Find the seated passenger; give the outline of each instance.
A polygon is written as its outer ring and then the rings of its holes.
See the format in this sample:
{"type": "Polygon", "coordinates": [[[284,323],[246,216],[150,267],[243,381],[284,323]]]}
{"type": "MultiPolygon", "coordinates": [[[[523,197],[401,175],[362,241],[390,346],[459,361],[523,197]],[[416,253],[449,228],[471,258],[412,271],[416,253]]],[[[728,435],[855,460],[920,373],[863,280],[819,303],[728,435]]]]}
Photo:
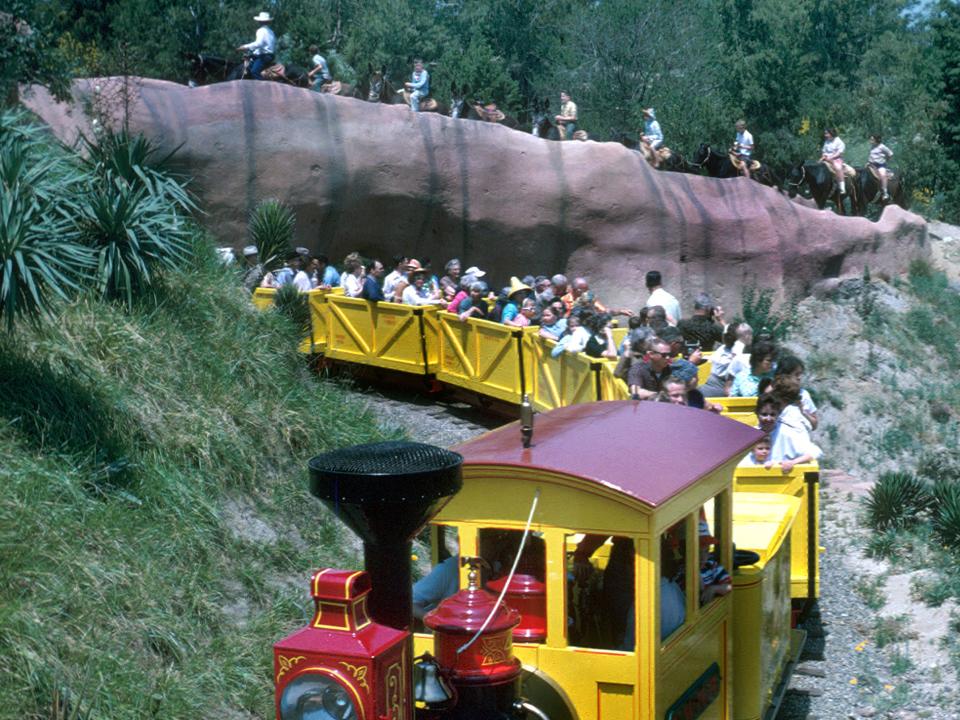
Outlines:
{"type": "Polygon", "coordinates": [[[700,576],[700,605],[706,605],[714,598],[729,594],[732,590],[732,580],[728,572],[719,562],[715,554],[711,554],[709,550],[711,545],[717,545],[717,540],[711,535],[703,509],[701,509],[701,516],[699,522],[700,576]]]}
{"type": "Polygon", "coordinates": [[[677,325],[683,336],[685,343],[690,346],[695,345],[706,351],[711,351],[722,341],[724,316],[722,308],[716,305],[711,297],[705,293],[701,293],[696,296],[693,315],[689,318],[680,320],[677,325]]]}
{"type": "Polygon", "coordinates": [[[790,378],[789,385],[797,387],[800,397],[800,406],[804,416],[808,422],[811,430],[816,430],[818,422],[817,407],[808,391],[802,387],[803,374],[805,370],[804,363],[797,357],[789,355],[780,359],[774,374],[774,388],[784,382],[784,378],[790,378]]]}
{"type": "Polygon", "coordinates": [[[422,268],[417,260],[411,260],[409,264],[411,268],[409,274],[412,284],[408,285],[402,292],[402,303],[408,305],[419,306],[436,304],[439,300],[436,300],[431,292],[427,283],[430,274],[429,270],[422,268]]]}
{"type": "Polygon", "coordinates": [[[488,314],[488,306],[485,297],[487,290],[486,282],[476,281],[471,284],[469,296],[461,300],[457,309],[458,316],[461,321],[465,321],[471,317],[479,319],[486,319],[488,314]]]}
{"type": "Polygon", "coordinates": [[[559,340],[563,335],[567,327],[567,320],[562,317],[558,317],[556,309],[552,305],[548,305],[542,310],[539,336],[553,340],[559,340]]]}
{"type": "Polygon", "coordinates": [[[407,284],[407,264],[410,259],[403,255],[397,255],[393,257],[394,269],[384,278],[383,287],[383,291],[387,301],[397,303],[401,302],[401,297],[402,289],[398,291],[397,287],[401,282],[407,284]]]}
{"type": "Polygon", "coordinates": [[[344,290],[344,295],[348,297],[360,297],[363,286],[363,264],[356,253],[352,253],[344,260],[344,272],[341,276],[341,283],[344,290]]]}
{"type": "Polygon", "coordinates": [[[628,384],[632,397],[637,400],[654,400],[663,388],[664,381],[669,377],[671,372],[669,344],[658,338],[654,338],[649,344],[643,362],[633,362],[628,374],[628,384]]]}
{"type": "Polygon", "coordinates": [[[753,397],[758,395],[758,385],[763,378],[772,377],[773,365],[775,359],[776,349],[772,343],[758,341],[753,346],[750,357],[750,368],[741,371],[735,376],[731,385],[730,397],[753,397]]]}
{"type": "Polygon", "coordinates": [[[770,457],[764,466],[768,469],[778,465],[785,472],[790,472],[795,465],[812,462],[822,457],[822,450],[811,440],[809,424],[800,407],[799,390],[782,387],[773,394],[774,400],[778,401],[782,407],[773,432],[770,457]]]}
{"type": "Polygon", "coordinates": [[[714,351],[710,359],[711,367],[711,374],[701,389],[706,397],[722,397],[728,395],[734,374],[731,370],[732,365],[738,354],[735,349],[738,339],[737,328],[738,324],[734,322],[728,325],[722,336],[722,345],[714,351]]]}
{"type": "Polygon", "coordinates": [[[384,274],[384,269],[383,264],[378,260],[374,259],[369,261],[366,267],[366,271],[362,286],[360,297],[371,302],[377,302],[384,301],[385,297],[380,286],[379,279],[384,274]]]}
{"type": "Polygon", "coordinates": [[[531,297],[527,297],[521,302],[520,312],[512,320],[504,321],[504,324],[519,327],[525,327],[531,325],[537,317],[535,301],[531,297]]]}
{"type": "Polygon", "coordinates": [[[459,576],[460,556],[455,554],[434,566],[429,574],[417,581],[413,586],[413,611],[414,617],[420,620],[430,611],[436,608],[442,600],[455,594],[459,589],[459,576]]]}
{"type": "Polygon", "coordinates": [[[445,300],[449,304],[460,288],[461,266],[459,259],[452,259],[446,263],[444,276],[439,279],[439,286],[445,300]]]}
{"type": "Polygon", "coordinates": [[[595,638],[595,645],[611,649],[624,649],[633,650],[633,623],[630,618],[634,604],[634,543],[629,537],[588,534],[578,544],[573,556],[573,580],[579,584],[586,584],[593,572],[593,566],[590,560],[594,553],[612,537],[610,554],[602,575],[601,606],[602,616],[599,624],[603,626],[603,638],[595,638]]]}
{"type": "Polygon", "coordinates": [[[572,313],[566,319],[566,332],[561,336],[556,345],[551,351],[551,356],[556,359],[566,352],[569,345],[574,342],[574,335],[581,325],[581,317],[580,313],[572,313]]]}
{"type": "Polygon", "coordinates": [[[506,288],[506,303],[503,304],[500,315],[499,322],[506,324],[510,324],[520,313],[520,307],[523,301],[533,291],[530,286],[523,283],[515,276],[512,276],[510,288],[506,288]]]}
{"type": "Polygon", "coordinates": [[[754,446],[750,453],[747,454],[739,464],[739,466],[746,467],[750,467],[765,466],[769,459],[771,447],[771,439],[769,435],[764,435],[754,446]]]}

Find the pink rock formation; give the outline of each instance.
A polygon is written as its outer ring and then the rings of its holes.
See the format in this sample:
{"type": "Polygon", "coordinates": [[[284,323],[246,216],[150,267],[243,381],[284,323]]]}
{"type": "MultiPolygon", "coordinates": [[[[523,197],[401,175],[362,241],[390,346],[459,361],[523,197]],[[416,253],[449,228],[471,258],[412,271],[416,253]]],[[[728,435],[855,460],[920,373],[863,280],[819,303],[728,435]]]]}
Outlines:
{"type": "Polygon", "coordinates": [[[399,252],[431,257],[437,267],[453,256],[488,269],[496,282],[527,273],[585,275],[606,304],[636,306],[647,298],[642,278],[648,269],[660,269],[668,289],[682,297],[686,308],[697,291],[709,289],[731,307],[739,307],[741,289],[747,282],[789,293],[804,293],[821,278],[859,274],[866,264],[875,272],[901,273],[912,259],[929,254],[924,220],[896,207],[888,207],[879,222],[840,217],[790,202],[786,195],[744,179],[723,180],[653,171],[637,154],[615,143],[551,142],[500,126],[411,112],[404,106],[377,105],[266,82],[236,82],[193,88],[160,81],[135,79],[124,94],[118,78],[76,82],[76,106],[57,105],[42,88],[25,94],[24,102],[68,142],[90,124],[78,107],[106,108],[115,121],[126,105],[130,130],[143,133],[170,149],[180,146],[177,157],[193,177],[205,211],[204,223],[224,244],[244,245],[248,212],[263,198],[278,198],[292,206],[297,213],[297,242],[337,259],[354,250],[386,259],[399,252]]]}

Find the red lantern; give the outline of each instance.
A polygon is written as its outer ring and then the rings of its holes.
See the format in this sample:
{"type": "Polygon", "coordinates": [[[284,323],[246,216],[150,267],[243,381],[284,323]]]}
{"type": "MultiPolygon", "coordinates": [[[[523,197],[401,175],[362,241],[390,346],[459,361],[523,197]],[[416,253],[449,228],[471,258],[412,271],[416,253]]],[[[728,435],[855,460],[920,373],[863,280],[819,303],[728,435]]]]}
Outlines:
{"type": "Polygon", "coordinates": [[[311,591],[317,610],[309,625],[274,644],[275,705],[278,720],[300,720],[305,717],[355,718],[359,720],[412,720],[410,649],[410,633],[373,622],[368,615],[366,606],[371,587],[369,575],[363,571],[324,569],[314,574],[311,580],[311,591]]]}

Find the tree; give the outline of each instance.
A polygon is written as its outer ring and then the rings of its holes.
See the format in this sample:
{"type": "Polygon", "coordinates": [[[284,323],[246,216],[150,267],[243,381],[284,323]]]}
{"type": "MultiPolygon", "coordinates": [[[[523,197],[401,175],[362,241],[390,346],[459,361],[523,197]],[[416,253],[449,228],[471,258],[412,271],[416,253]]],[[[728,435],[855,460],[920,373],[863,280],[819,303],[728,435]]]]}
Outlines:
{"type": "Polygon", "coordinates": [[[0,45],[0,98],[6,105],[15,105],[17,98],[17,85],[34,83],[46,86],[60,99],[65,98],[68,94],[71,73],[49,27],[28,5],[20,0],[14,0],[9,6],[9,11],[0,12],[0,33],[4,40],[0,45]]]}

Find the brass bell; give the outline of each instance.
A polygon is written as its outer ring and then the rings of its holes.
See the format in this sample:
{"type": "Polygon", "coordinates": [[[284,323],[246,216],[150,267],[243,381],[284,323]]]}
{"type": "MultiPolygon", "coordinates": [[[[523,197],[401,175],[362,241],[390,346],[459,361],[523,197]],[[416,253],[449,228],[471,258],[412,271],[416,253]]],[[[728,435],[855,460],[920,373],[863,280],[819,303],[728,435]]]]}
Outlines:
{"type": "Polygon", "coordinates": [[[419,702],[423,702],[432,708],[449,704],[455,697],[455,692],[443,677],[439,666],[429,653],[425,653],[413,665],[413,687],[414,699],[419,702]]]}

